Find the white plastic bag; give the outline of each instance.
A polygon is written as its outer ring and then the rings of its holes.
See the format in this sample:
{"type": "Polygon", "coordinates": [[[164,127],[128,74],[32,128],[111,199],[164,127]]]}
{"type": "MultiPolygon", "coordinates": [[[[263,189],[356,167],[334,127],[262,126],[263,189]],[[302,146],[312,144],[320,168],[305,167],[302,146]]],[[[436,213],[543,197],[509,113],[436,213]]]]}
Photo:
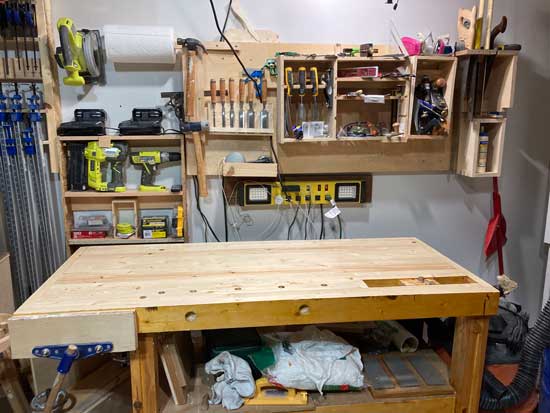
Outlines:
{"type": "Polygon", "coordinates": [[[363,364],[358,349],[350,345],[344,340],[328,330],[320,330],[313,326],[309,326],[300,332],[294,333],[282,333],[265,336],[266,341],[271,341],[276,363],[266,370],[270,382],[279,384],[287,388],[293,388],[305,390],[317,390],[321,393],[324,386],[348,386],[362,389],[364,379],[363,372],[363,364]]]}

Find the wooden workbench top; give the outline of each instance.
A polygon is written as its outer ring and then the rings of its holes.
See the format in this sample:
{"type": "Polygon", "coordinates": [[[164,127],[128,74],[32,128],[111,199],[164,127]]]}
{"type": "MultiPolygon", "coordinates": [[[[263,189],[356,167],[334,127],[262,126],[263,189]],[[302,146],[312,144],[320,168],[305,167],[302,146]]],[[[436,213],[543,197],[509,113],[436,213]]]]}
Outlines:
{"type": "Polygon", "coordinates": [[[154,332],[248,326],[298,324],[429,317],[487,315],[496,312],[498,292],[491,286],[419,240],[412,238],[254,242],[194,244],[106,246],[81,248],[32,296],[17,310],[9,328],[46,319],[56,325],[70,319],[79,324],[89,319],[98,324],[98,319],[105,320],[93,328],[111,330],[124,320],[136,319],[134,326],[119,327],[125,331],[134,328],[139,332],[154,332]]]}

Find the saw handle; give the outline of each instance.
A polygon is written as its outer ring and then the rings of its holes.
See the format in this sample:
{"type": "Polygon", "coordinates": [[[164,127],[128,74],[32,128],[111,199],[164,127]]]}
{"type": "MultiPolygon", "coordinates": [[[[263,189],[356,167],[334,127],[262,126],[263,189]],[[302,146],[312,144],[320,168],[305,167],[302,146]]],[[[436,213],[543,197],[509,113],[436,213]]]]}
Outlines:
{"type": "Polygon", "coordinates": [[[229,99],[232,104],[235,100],[235,80],[232,78],[230,78],[229,81],[229,99]]]}
{"type": "Polygon", "coordinates": [[[216,95],[217,95],[216,81],[215,79],[211,79],[210,82],[210,87],[211,101],[212,105],[215,105],[217,99],[216,95]]]}
{"type": "Polygon", "coordinates": [[[224,78],[220,78],[219,82],[220,86],[220,102],[223,104],[225,102],[226,94],[226,82],[224,78]]]}

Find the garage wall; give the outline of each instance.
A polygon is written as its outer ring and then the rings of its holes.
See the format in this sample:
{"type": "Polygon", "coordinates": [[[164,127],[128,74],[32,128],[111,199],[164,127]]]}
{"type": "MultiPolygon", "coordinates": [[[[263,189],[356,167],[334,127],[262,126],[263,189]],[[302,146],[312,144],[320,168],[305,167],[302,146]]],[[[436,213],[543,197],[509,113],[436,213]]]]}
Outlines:
{"type": "MultiPolygon", "coordinates": [[[[508,43],[521,43],[524,48],[520,59],[515,108],[510,112],[501,185],[504,212],[508,220],[508,241],[505,260],[507,273],[518,281],[521,287],[515,297],[532,312],[538,311],[542,293],[546,252],[542,245],[548,189],[549,142],[544,121],[550,114],[550,47],[550,3],[545,0],[502,0],[496,3],[495,20],[505,13],[509,19],[509,31],[500,39],[508,43]]],[[[346,237],[418,236],[464,266],[493,283],[497,271],[495,260],[486,262],[481,251],[487,222],[491,215],[491,180],[472,180],[448,174],[425,175],[378,175],[374,177],[373,204],[360,208],[346,208],[343,213],[346,237]]],[[[402,35],[413,35],[417,32],[449,33],[455,38],[457,9],[474,5],[468,1],[402,0],[397,13],[382,0],[319,0],[263,2],[242,0],[241,5],[254,28],[268,28],[278,33],[283,42],[365,42],[390,43],[389,19],[393,19],[402,35]],[[303,11],[296,11],[298,3],[303,11]]],[[[217,37],[208,1],[164,0],[154,3],[143,0],[97,0],[93,2],[58,0],[53,2],[54,21],[61,16],[71,16],[80,28],[96,28],[108,24],[161,24],[174,26],[179,36],[213,40],[217,37]]],[[[181,78],[177,69],[162,67],[138,67],[122,70],[108,65],[107,86],[88,89],[62,88],[63,117],[70,121],[75,107],[103,107],[109,112],[111,127],[130,117],[131,108],[161,105],[160,91],[182,90],[181,78]]],[[[292,218],[290,213],[281,209],[249,212],[229,211],[230,221],[236,221],[241,240],[286,239],[288,222],[292,218]]],[[[223,219],[219,179],[211,179],[210,197],[202,202],[203,208],[219,235],[223,236],[223,219]]],[[[192,227],[193,241],[203,241],[202,222],[193,208],[192,227]]],[[[177,173],[177,168],[166,168],[160,177],[168,183],[177,173]]],[[[226,1],[215,1],[219,15],[224,16],[226,1]]],[[[313,220],[319,225],[319,211],[315,209],[313,220]]],[[[337,228],[333,224],[329,234],[335,235],[337,228]]],[[[137,173],[133,170],[129,179],[137,179],[137,173]]],[[[231,239],[237,239],[236,231],[231,230],[231,239]]],[[[228,27],[234,27],[235,23],[231,18],[228,27]]]]}

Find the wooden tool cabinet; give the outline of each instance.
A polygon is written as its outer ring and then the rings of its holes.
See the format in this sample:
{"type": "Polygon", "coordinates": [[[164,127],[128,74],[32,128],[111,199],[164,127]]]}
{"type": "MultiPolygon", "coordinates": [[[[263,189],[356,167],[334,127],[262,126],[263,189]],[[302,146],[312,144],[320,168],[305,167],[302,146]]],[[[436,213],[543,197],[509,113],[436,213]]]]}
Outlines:
{"type": "MultiPolygon", "coordinates": [[[[135,235],[128,239],[122,239],[111,236],[95,239],[71,239],[71,231],[74,225],[73,212],[78,211],[113,211],[113,200],[136,202],[138,212],[142,210],[163,209],[172,209],[180,205],[186,206],[186,197],[185,151],[183,135],[172,134],[166,135],[106,136],[62,136],[58,137],[60,149],[60,165],[61,197],[64,214],[64,226],[67,245],[71,252],[80,246],[89,245],[145,244],[150,243],[182,243],[187,239],[187,225],[184,223],[184,238],[171,237],[158,239],[144,239],[135,235]],[[85,143],[98,140],[102,145],[108,146],[113,141],[123,141],[128,143],[129,151],[144,150],[148,148],[175,151],[181,153],[180,181],[174,184],[182,184],[182,191],[176,193],[170,192],[170,188],[162,192],[150,192],[134,190],[128,190],[124,192],[99,192],[92,189],[85,191],[69,191],[67,177],[67,144],[71,142],[85,143]]],[[[184,218],[188,217],[184,206],[184,218]]]]}
{"type": "MultiPolygon", "coordinates": [[[[9,322],[14,358],[30,358],[34,346],[73,343],[113,342],[115,352],[130,351],[133,406],[135,413],[173,412],[178,411],[203,412],[208,387],[199,381],[186,382],[187,406],[174,406],[170,400],[165,406],[159,402],[159,369],[157,356],[160,342],[166,333],[197,330],[245,327],[279,326],[440,317],[457,317],[449,387],[408,397],[376,397],[367,389],[359,393],[329,394],[324,398],[312,397],[313,402],[306,411],[330,413],[354,412],[391,413],[477,413],[489,319],[498,310],[499,294],[496,289],[417,239],[411,238],[381,239],[150,245],[81,248],[31,297],[19,308],[9,322]]],[[[221,407],[210,407],[208,411],[221,412],[221,407]]]]}

